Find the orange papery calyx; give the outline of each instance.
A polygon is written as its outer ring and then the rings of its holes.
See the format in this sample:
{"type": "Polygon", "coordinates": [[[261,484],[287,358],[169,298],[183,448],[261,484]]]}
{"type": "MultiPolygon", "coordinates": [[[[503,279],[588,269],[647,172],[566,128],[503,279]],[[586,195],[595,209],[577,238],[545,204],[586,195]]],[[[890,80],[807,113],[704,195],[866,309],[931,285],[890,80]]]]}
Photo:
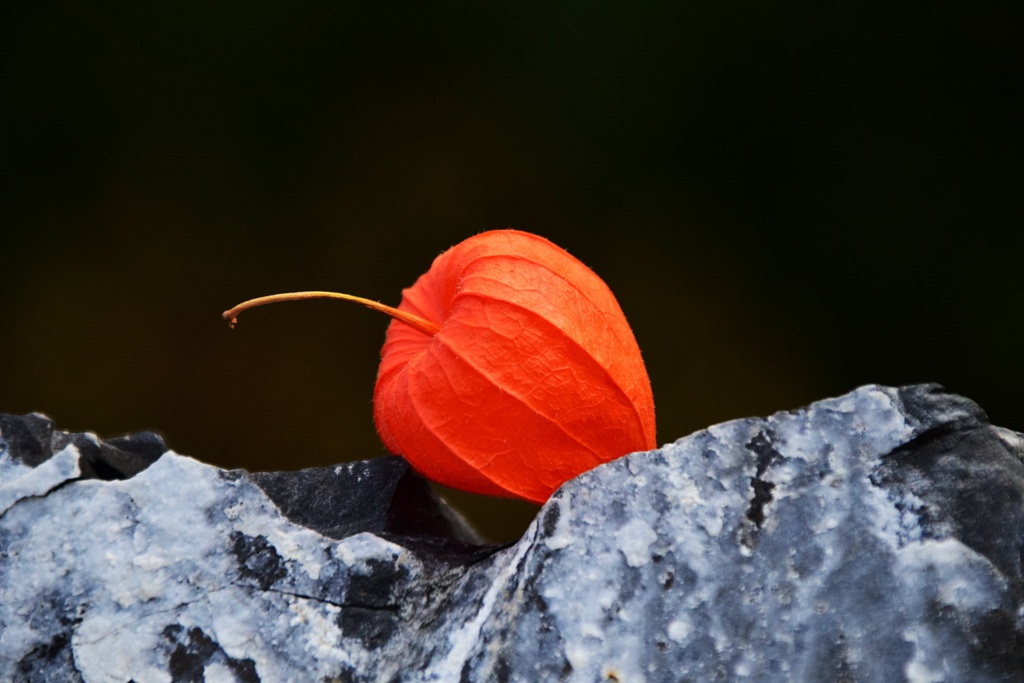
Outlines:
{"type": "Polygon", "coordinates": [[[543,502],[565,481],[621,455],[655,448],[654,404],[647,372],[632,332],[610,289],[593,271],[545,238],[514,230],[495,230],[470,237],[437,257],[429,270],[405,291],[397,309],[360,297],[330,292],[298,292],[251,299],[222,314],[231,325],[245,309],[279,301],[330,298],[355,302],[391,316],[374,391],[374,418],[379,436],[390,451],[405,457],[418,472],[439,483],[471,492],[543,502]]]}

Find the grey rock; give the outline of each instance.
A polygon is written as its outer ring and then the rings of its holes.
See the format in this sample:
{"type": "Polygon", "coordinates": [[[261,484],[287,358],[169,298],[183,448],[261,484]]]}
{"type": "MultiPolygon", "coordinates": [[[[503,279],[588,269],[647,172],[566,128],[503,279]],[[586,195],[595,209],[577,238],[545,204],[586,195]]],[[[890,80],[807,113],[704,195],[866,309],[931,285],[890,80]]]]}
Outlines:
{"type": "Polygon", "coordinates": [[[868,387],[794,411],[716,425],[652,452],[629,455],[569,481],[549,500],[520,542],[504,547],[482,545],[469,526],[396,457],[288,474],[220,470],[168,451],[152,434],[109,441],[58,432],[42,416],[0,417],[0,680],[7,681],[855,681],[1024,681],[1024,435],[991,425],[978,405],[934,386],[868,387]]]}

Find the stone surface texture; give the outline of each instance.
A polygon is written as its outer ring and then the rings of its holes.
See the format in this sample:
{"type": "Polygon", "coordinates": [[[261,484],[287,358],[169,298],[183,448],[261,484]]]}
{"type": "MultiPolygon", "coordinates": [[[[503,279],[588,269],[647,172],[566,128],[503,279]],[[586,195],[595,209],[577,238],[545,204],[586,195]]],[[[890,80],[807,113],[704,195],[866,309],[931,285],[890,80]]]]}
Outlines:
{"type": "Polygon", "coordinates": [[[172,452],[152,433],[109,440],[58,431],[43,415],[0,416],[0,680],[117,682],[458,681],[1024,681],[1024,436],[992,425],[976,404],[933,385],[898,388],[871,386],[797,410],[713,426],[653,452],[631,454],[587,473],[561,487],[519,542],[489,547],[397,457],[292,473],[224,471],[172,452]]]}

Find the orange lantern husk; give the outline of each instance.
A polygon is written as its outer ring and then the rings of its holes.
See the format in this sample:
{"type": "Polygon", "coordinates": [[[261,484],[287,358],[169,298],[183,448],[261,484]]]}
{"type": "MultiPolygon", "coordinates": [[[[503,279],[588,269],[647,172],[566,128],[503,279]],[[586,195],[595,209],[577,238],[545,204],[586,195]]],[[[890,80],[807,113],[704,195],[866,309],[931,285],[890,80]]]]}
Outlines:
{"type": "Polygon", "coordinates": [[[558,246],[539,236],[514,230],[496,230],[473,236],[439,256],[425,275],[404,292],[399,310],[436,324],[439,329],[433,336],[394,319],[388,329],[374,394],[374,416],[378,433],[389,451],[404,456],[417,471],[441,484],[472,492],[544,502],[563,482],[618,456],[655,447],[655,415],[650,383],[636,340],[612,292],[595,273],[558,246]]]}

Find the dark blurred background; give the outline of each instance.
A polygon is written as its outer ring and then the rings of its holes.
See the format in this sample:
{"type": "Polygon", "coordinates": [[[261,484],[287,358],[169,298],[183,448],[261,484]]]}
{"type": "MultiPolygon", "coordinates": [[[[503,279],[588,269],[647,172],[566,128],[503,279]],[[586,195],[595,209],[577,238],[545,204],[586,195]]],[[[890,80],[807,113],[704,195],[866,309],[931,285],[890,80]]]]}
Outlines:
{"type": "MultiPolygon", "coordinates": [[[[1024,431],[1021,297],[1024,242],[1021,3],[743,3],[237,2],[5,3],[0,13],[0,360],[0,412],[45,411],[63,428],[111,435],[154,429],[178,452],[226,467],[289,469],[384,455],[372,423],[371,396],[386,318],[334,302],[301,302],[248,313],[233,333],[220,319],[221,310],[252,296],[301,289],[334,289],[394,303],[440,251],[476,232],[512,226],[548,236],[596,270],[618,295],[646,358],[656,400],[660,443],[716,422],[788,409],[868,383],[939,382],[980,402],[997,424],[1024,431]]],[[[515,539],[537,508],[446,491],[492,539],[515,539]]]]}

